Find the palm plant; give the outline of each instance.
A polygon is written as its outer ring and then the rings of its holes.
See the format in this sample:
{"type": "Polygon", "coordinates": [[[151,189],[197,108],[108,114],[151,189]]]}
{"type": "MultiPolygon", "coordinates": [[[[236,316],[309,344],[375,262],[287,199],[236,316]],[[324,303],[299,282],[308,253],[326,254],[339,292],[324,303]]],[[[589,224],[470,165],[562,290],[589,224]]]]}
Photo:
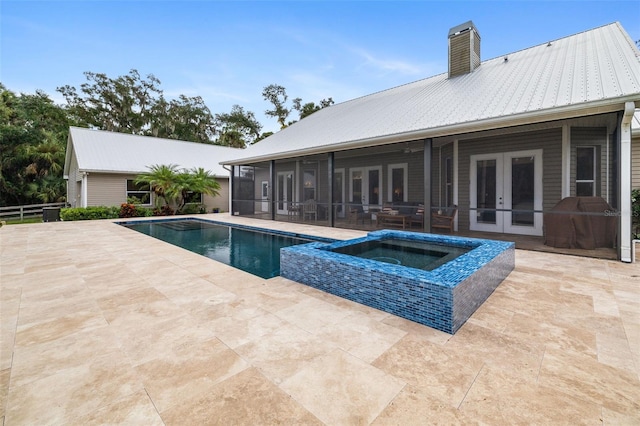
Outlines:
{"type": "Polygon", "coordinates": [[[214,196],[219,195],[220,185],[211,172],[201,168],[194,168],[190,170],[180,169],[174,164],[168,165],[155,165],[150,167],[148,172],[144,172],[136,177],[135,183],[148,185],[156,196],[156,203],[160,199],[164,200],[164,205],[168,208],[172,202],[177,206],[176,212],[180,212],[184,207],[191,193],[197,193],[214,196]]]}
{"type": "Polygon", "coordinates": [[[138,185],[143,184],[149,186],[156,196],[154,200],[158,205],[161,198],[164,202],[164,206],[169,206],[174,199],[173,197],[175,193],[174,188],[179,171],[178,166],[174,164],[170,164],[168,165],[154,165],[150,167],[148,172],[144,172],[137,176],[134,182],[138,185]]]}

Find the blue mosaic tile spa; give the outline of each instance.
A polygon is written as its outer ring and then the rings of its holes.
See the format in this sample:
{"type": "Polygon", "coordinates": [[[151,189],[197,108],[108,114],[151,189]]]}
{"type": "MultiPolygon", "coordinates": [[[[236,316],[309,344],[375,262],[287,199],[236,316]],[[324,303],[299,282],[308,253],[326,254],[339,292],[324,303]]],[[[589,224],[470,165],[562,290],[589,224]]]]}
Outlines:
{"type": "Polygon", "coordinates": [[[316,242],[284,248],[280,252],[281,276],[359,303],[376,308],[437,329],[452,334],[456,332],[515,267],[515,243],[508,242],[389,230],[370,232],[366,237],[351,240],[328,243],[316,242]]]}

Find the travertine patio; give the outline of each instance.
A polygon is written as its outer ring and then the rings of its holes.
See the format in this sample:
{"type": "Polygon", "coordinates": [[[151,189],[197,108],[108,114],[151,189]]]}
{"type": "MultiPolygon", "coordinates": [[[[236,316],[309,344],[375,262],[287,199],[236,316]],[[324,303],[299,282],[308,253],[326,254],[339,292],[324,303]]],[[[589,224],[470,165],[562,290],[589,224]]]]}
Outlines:
{"type": "MultiPolygon", "coordinates": [[[[50,424],[377,424],[601,424],[640,424],[640,265],[518,250],[515,269],[454,337],[281,278],[264,280],[106,221],[4,226],[0,230],[1,306],[0,413],[5,425],[50,424]]],[[[211,218],[339,238],[363,235],[356,231],[211,215],[211,218]]]]}

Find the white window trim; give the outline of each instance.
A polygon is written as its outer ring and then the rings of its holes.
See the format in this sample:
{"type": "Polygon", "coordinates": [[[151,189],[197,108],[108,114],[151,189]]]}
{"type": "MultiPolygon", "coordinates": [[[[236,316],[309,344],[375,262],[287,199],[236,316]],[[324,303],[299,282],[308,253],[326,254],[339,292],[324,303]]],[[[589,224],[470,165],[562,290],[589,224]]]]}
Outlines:
{"type": "Polygon", "coordinates": [[[576,146],[576,177],[575,184],[576,182],[575,191],[577,197],[578,188],[577,187],[579,183],[592,183],[592,196],[596,196],[597,192],[597,187],[596,189],[597,181],[597,152],[595,146],[576,146]],[[593,162],[592,179],[585,179],[579,180],[577,179],[578,161],[578,149],[591,149],[593,156],[593,162]]]}
{"type": "Polygon", "coordinates": [[[408,163],[399,163],[397,164],[389,164],[387,170],[387,201],[392,203],[393,197],[393,184],[392,180],[393,174],[393,170],[398,169],[403,169],[403,201],[406,202],[408,201],[408,163]]]}
{"type": "Polygon", "coordinates": [[[130,195],[128,194],[133,193],[148,193],[149,195],[149,203],[143,204],[139,204],[137,205],[144,206],[152,206],[153,204],[153,192],[149,186],[149,191],[143,191],[139,190],[131,191],[128,190],[128,182],[130,181],[134,182],[134,179],[127,179],[126,181],[125,194],[126,198],[124,199],[128,201],[130,195]]]}

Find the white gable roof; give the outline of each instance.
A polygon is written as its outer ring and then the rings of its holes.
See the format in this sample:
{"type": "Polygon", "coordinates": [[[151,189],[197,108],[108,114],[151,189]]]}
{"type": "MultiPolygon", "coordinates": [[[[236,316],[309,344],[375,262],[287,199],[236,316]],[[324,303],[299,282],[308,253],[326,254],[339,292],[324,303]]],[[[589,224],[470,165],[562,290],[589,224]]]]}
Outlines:
{"type": "Polygon", "coordinates": [[[83,128],[71,127],[68,141],[65,166],[65,176],[69,172],[71,153],[75,152],[79,170],[87,172],[100,172],[137,174],[148,170],[148,166],[164,164],[175,164],[182,168],[188,168],[201,167],[219,177],[229,177],[229,172],[219,163],[236,155],[239,149],[206,144],[104,131],[83,128]]]}
{"type": "Polygon", "coordinates": [[[626,101],[640,102],[640,52],[618,22],[605,26],[482,62],[478,68],[469,74],[448,78],[446,73],[328,107],[321,110],[239,153],[227,164],[239,164],[257,161],[417,139],[452,135],[460,133],[622,110],[626,101]]]}

